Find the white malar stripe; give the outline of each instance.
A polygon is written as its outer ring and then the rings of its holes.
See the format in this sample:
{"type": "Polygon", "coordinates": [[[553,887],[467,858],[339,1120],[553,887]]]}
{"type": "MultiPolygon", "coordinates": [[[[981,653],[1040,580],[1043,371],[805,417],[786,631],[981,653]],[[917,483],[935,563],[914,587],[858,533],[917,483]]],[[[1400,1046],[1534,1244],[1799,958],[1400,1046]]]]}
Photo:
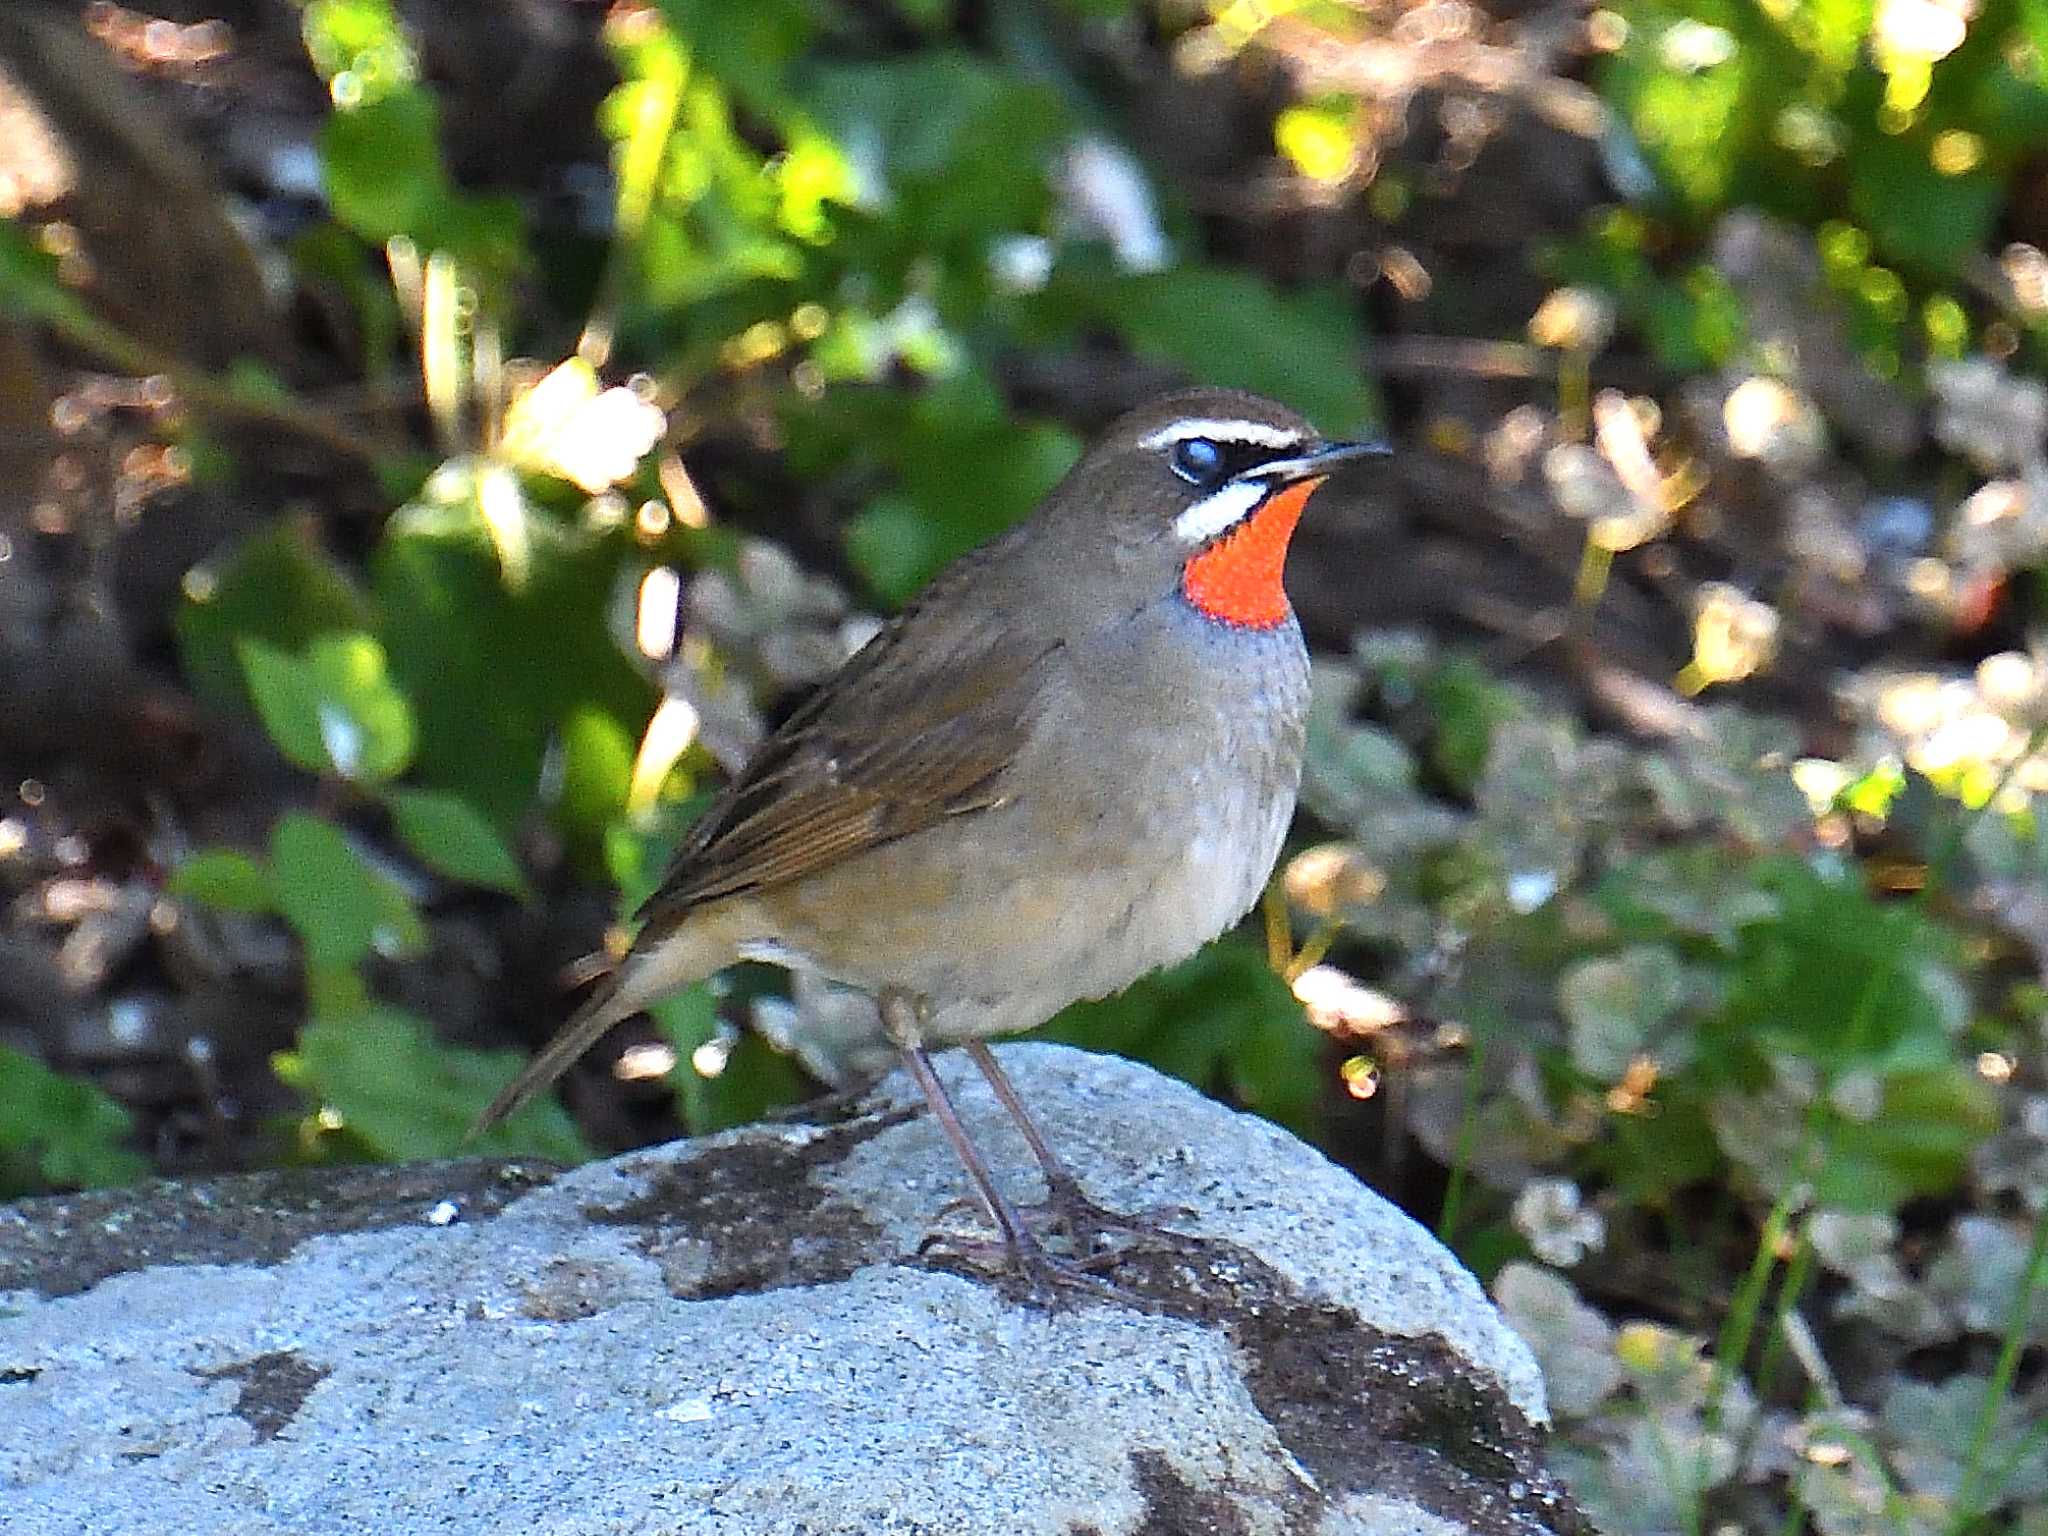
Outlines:
{"type": "Polygon", "coordinates": [[[1172,528],[1176,537],[1190,547],[1207,543],[1233,527],[1258,506],[1271,493],[1271,487],[1257,480],[1236,480],[1227,483],[1217,491],[1190,506],[1175,518],[1172,528]]]}
{"type": "Polygon", "coordinates": [[[1255,421],[1235,419],[1181,419],[1155,431],[1140,441],[1141,448],[1155,449],[1197,438],[1207,438],[1221,443],[1253,445],[1277,449],[1298,446],[1308,441],[1307,435],[1298,430],[1255,421]]]}

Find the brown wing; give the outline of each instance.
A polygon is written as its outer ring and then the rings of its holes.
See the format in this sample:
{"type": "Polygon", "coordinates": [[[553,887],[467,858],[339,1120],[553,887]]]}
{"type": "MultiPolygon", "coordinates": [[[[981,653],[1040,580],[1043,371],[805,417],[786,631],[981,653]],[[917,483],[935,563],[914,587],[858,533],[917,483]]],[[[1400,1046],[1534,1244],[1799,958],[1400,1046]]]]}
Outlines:
{"type": "Polygon", "coordinates": [[[718,801],[697,821],[641,915],[651,932],[672,925],[692,908],[715,899],[786,883],[949,817],[987,807],[1002,798],[995,783],[1023,744],[1060,648],[1059,642],[1019,646],[983,614],[966,614],[936,588],[884,630],[771,736],[718,801]]]}

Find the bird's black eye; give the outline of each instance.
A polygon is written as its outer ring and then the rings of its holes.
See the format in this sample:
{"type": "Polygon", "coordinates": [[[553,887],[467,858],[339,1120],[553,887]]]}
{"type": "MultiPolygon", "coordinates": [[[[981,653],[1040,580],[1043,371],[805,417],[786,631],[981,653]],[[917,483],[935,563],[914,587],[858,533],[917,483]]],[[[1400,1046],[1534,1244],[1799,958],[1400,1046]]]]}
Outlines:
{"type": "Polygon", "coordinates": [[[1207,438],[1190,437],[1173,444],[1169,462],[1175,473],[1192,484],[1203,485],[1210,483],[1220,476],[1224,463],[1224,453],[1217,443],[1207,438]]]}

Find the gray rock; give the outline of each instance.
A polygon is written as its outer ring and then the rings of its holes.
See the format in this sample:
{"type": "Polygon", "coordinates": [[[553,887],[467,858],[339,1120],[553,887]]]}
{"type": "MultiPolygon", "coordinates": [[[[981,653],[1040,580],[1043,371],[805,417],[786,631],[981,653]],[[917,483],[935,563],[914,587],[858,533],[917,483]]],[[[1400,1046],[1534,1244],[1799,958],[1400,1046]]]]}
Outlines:
{"type": "MultiPolygon", "coordinates": [[[[1535,1365],[1466,1272],[1422,1228],[1289,1136],[1134,1065],[1050,1046],[1009,1046],[1004,1060],[1099,1202],[1124,1211],[1171,1204],[1192,1244],[1125,1254],[1113,1279],[1145,1305],[1034,1306],[999,1279],[917,1257],[918,1243],[963,1184],[937,1129],[898,1077],[827,1123],[770,1124],[577,1168],[482,1163],[265,1175],[28,1203],[0,1211],[0,1504],[14,1536],[538,1532],[559,1536],[1126,1533],[1582,1532],[1585,1524],[1542,1463],[1543,1399],[1535,1365]]],[[[1000,1169],[1022,1189],[1029,1159],[964,1059],[942,1069],[1000,1169]]]]}

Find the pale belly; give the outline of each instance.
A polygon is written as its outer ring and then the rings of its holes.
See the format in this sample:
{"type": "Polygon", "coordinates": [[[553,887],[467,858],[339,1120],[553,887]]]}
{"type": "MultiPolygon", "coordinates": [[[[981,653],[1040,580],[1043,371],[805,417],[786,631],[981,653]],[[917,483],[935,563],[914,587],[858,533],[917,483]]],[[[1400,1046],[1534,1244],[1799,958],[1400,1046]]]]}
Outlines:
{"type": "MultiPolygon", "coordinates": [[[[926,1038],[935,1044],[1029,1029],[1075,1000],[1106,996],[1188,955],[1236,923],[1258,900],[1290,823],[1299,776],[1305,680],[1289,667],[1278,699],[1269,690],[1194,723],[1159,709],[1150,737],[1124,729],[1096,773],[1044,775],[1027,756],[1018,761],[1018,792],[1010,803],[943,823],[761,899],[762,932],[741,951],[873,991],[892,987],[927,1003],[926,1038]],[[1049,777],[1064,784],[1064,793],[1044,790],[1049,777]]],[[[1049,762],[1072,765],[1074,745],[1055,729],[1037,746],[1049,762]]]]}

